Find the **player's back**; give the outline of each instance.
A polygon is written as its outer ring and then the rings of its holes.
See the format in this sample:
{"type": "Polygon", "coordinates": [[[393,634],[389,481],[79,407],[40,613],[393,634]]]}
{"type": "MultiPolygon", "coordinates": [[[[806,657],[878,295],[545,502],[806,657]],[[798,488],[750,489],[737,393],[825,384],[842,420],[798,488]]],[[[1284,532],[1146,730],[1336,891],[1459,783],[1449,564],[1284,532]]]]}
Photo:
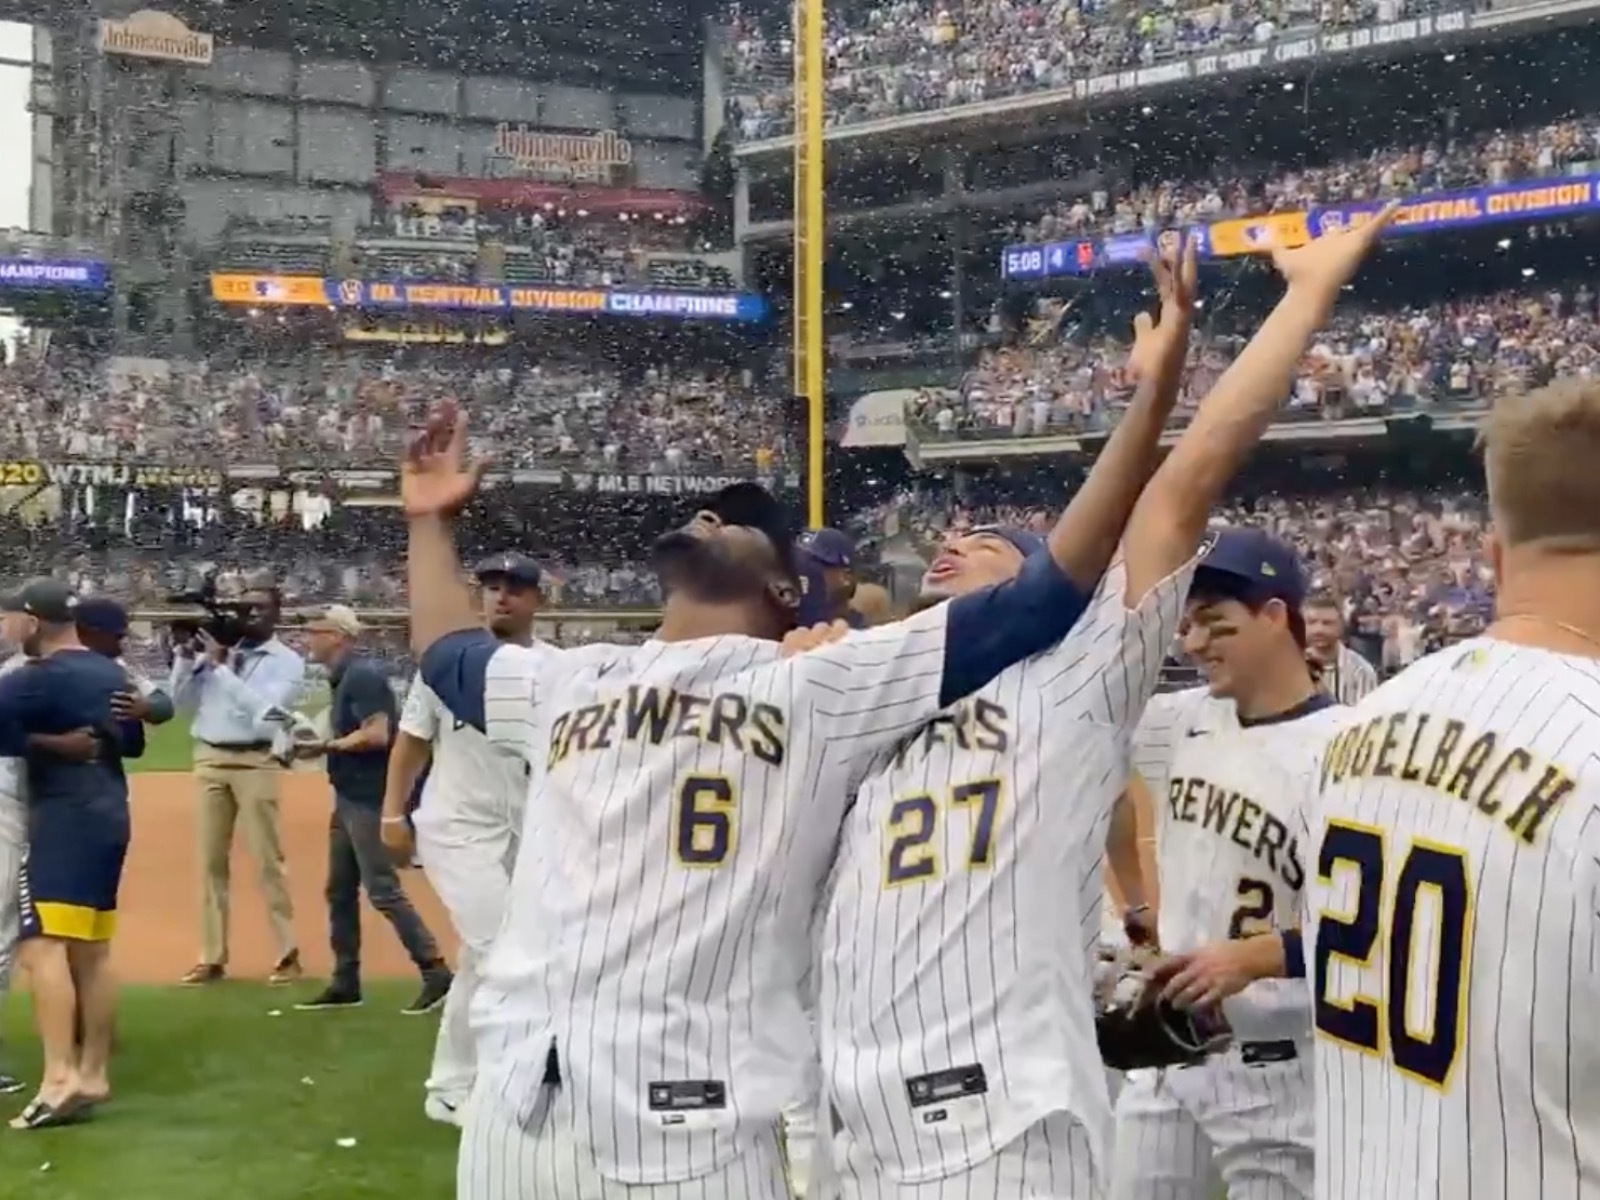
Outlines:
{"type": "MultiPolygon", "coordinates": [[[[505,1048],[496,1052],[510,1092],[532,1096],[553,1044],[586,1142],[603,1174],[630,1182],[662,1182],[706,1173],[747,1148],[801,1091],[810,1029],[802,1009],[801,976],[809,957],[814,914],[859,760],[936,710],[947,659],[943,607],[800,657],[783,659],[776,643],[743,636],[586,648],[562,654],[548,673],[521,647],[500,647],[485,679],[526,713],[530,681],[536,697],[524,742],[537,750],[507,920],[486,965],[474,1023],[505,1048]]],[[[489,718],[490,740],[500,741],[499,723],[489,718]]]]}
{"type": "Polygon", "coordinates": [[[1053,1112],[1070,1112],[1098,1148],[1109,1133],[1109,1099],[1094,1034],[1092,978],[1103,912],[1102,856],[1112,805],[1125,784],[1128,735],[1156,680],[1177,621],[1189,571],[1166,581],[1131,612],[1123,601],[1124,573],[1116,566],[1072,634],[1057,648],[1016,666],[906,738],[870,772],[846,821],[820,948],[822,985],[819,1010],[826,1095],[843,1127],[851,1168],[910,1182],[936,1179],[981,1163],[1053,1112]]]}
{"type": "Polygon", "coordinates": [[[1307,956],[1318,1038],[1317,1196],[1330,1200],[1414,1200],[1418,1197],[1563,1199],[1600,1190],[1600,1049],[1590,1025],[1600,1006],[1600,948],[1595,944],[1600,878],[1600,662],[1480,638],[1432,655],[1350,709],[1329,742],[1310,808],[1313,860],[1309,865],[1307,956]]]}

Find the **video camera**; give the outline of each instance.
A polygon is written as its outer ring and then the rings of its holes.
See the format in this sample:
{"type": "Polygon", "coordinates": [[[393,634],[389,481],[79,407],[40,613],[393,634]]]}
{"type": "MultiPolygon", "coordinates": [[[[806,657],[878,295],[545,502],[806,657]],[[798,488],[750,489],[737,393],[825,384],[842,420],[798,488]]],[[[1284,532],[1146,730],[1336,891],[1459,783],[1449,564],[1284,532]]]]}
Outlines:
{"type": "Polygon", "coordinates": [[[256,606],[250,601],[219,599],[215,576],[207,576],[196,589],[169,595],[166,602],[172,605],[192,606],[204,610],[204,616],[181,616],[172,619],[169,624],[175,640],[192,640],[203,631],[223,646],[234,647],[248,635],[250,618],[256,606]]]}

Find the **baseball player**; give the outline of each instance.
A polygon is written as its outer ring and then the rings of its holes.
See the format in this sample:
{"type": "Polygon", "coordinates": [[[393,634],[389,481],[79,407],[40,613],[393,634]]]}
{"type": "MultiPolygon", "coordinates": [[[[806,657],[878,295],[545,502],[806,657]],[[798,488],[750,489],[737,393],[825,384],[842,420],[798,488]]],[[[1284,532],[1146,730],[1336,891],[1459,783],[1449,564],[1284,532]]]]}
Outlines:
{"type": "Polygon", "coordinates": [[[772,1200],[789,1195],[778,1135],[781,1111],[803,1093],[809,1035],[801,992],[813,918],[853,781],[868,759],[1017,662],[1065,637],[1103,573],[1142,477],[1113,461],[1091,477],[1040,552],[1004,585],[972,592],[909,618],[785,659],[778,648],[799,603],[792,541],[781,505],[753,483],[724,488],[689,524],[659,539],[655,556],[666,599],[659,636],[641,646],[590,646],[563,652],[503,645],[475,628],[442,517],[471,498],[475,476],[462,462],[465,426],[448,406],[435,416],[404,470],[412,626],[425,680],[452,712],[528,758],[533,775],[507,918],[486,964],[474,1010],[480,1065],[463,1132],[457,1184],[461,1200],[560,1200],[621,1194],[712,1200],[772,1200]]]}
{"type": "Polygon", "coordinates": [[[24,648],[34,660],[0,678],[0,757],[26,757],[29,791],[28,846],[22,869],[19,962],[29,971],[35,1019],[44,1053],[44,1071],[37,1094],[9,1125],[14,1130],[40,1130],[76,1121],[109,1096],[109,1064],[118,990],[109,965],[109,940],[114,933],[119,885],[129,834],[126,780],[121,760],[144,753],[142,725],[115,719],[112,698],[130,691],[128,676],[116,662],[82,647],[75,626],[77,598],[65,584],[49,578],[33,581],[0,607],[26,621],[24,648]]]}
{"type": "MultiPolygon", "coordinates": [[[[0,758],[0,1007],[8,992],[20,928],[20,882],[27,845],[26,765],[23,757],[0,758]]],[[[28,662],[20,647],[28,631],[23,613],[0,613],[0,643],[14,651],[0,666],[0,678],[28,662]]],[[[0,1096],[21,1092],[25,1085],[20,1079],[0,1068],[0,1096]]]]}
{"type": "MultiPolygon", "coordinates": [[[[420,677],[412,681],[402,712],[386,781],[383,828],[385,842],[396,854],[409,855],[415,828],[415,849],[432,886],[449,913],[460,941],[456,971],[445,1006],[426,1089],[425,1112],[434,1120],[458,1125],[475,1075],[475,1052],[470,1026],[470,1001],[478,980],[478,970],[505,913],[527,786],[527,769],[521,759],[490,746],[483,733],[452,717],[420,677]],[[425,766],[420,805],[408,815],[409,799],[425,766]]],[[[534,560],[519,554],[501,554],[482,561],[475,570],[485,624],[501,640],[526,647],[532,643],[534,620],[541,603],[541,571],[534,560]]]]}
{"type": "Polygon", "coordinates": [[[852,604],[858,588],[853,568],[855,548],[850,538],[840,530],[826,527],[804,531],[798,539],[798,550],[814,564],[815,572],[802,572],[803,588],[815,579],[821,582],[821,595],[817,598],[822,620],[843,620],[850,628],[864,628],[867,622],[852,604]]]}
{"type": "MultiPolygon", "coordinates": [[[[1215,388],[1132,510],[1120,558],[1065,643],[998,676],[969,699],[902,737],[862,782],[844,831],[824,939],[820,1016],[833,1165],[846,1198],[1006,1196],[1098,1197],[1105,1187],[1111,1119],[1106,1076],[1097,1045],[1092,993],[1103,908],[1102,858],[1111,811],[1126,779],[1128,739],[1174,635],[1207,510],[1272,419],[1290,369],[1370,244],[1368,237],[1328,241],[1280,259],[1291,289],[1259,335],[1215,388]]],[[[1147,414],[1163,421],[1180,379],[1193,286],[1192,245],[1183,272],[1163,276],[1161,321],[1141,321],[1134,360],[1145,390],[1162,394],[1147,414]]],[[[927,598],[958,596],[1016,572],[1032,551],[1025,532],[987,528],[954,540],[934,561],[923,582],[927,598]]],[[[1114,441],[1104,453],[1135,451],[1114,441]]]]}
{"type": "MultiPolygon", "coordinates": [[[[1134,765],[1157,803],[1157,867],[1161,885],[1159,944],[1174,951],[1296,924],[1307,863],[1297,807],[1338,710],[1315,683],[1305,655],[1304,578],[1294,550],[1257,529],[1233,527],[1214,533],[1187,598],[1185,648],[1204,670],[1208,686],[1154,698],[1133,739],[1134,765]]],[[[1113,1200],[1212,1200],[1214,1167],[1232,1200],[1272,1200],[1311,1196],[1313,1121],[1308,997],[1296,984],[1269,984],[1229,1003],[1274,1008],[1286,1015],[1279,1037],[1238,1041],[1228,1052],[1176,1071],[1132,1073],[1119,1099],[1113,1200]]]]}
{"type": "Polygon", "coordinates": [[[1321,772],[1310,783],[1305,929],[1207,949],[1177,964],[1168,991],[1188,1003],[1212,1003],[1273,974],[1306,977],[1317,1038],[1317,1200],[1411,1200],[1415,1197],[1579,1197],[1600,1190],[1600,1126],[1592,1082],[1600,1077],[1600,1048],[1588,1034],[1589,1016],[1600,1008],[1600,976],[1594,952],[1600,880],[1600,781],[1595,754],[1600,737],[1600,497],[1593,466],[1600,449],[1600,393],[1590,381],[1572,379],[1497,403],[1484,429],[1499,614],[1485,633],[1418,661],[1341,716],[1328,741],[1321,772]]]}
{"type": "Polygon", "coordinates": [[[1343,642],[1345,624],[1343,611],[1336,597],[1326,593],[1313,593],[1306,601],[1304,609],[1308,656],[1317,669],[1319,686],[1337,702],[1346,706],[1356,704],[1379,685],[1376,671],[1368,660],[1343,642]]]}

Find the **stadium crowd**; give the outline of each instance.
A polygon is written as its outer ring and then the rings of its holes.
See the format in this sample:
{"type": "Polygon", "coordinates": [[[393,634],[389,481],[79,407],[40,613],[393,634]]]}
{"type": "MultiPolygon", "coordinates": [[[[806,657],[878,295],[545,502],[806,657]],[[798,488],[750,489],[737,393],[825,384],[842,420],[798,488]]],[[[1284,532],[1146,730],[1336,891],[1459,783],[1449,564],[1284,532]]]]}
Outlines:
{"type": "MultiPolygon", "coordinates": [[[[1435,648],[1480,630],[1491,612],[1490,574],[1484,546],[1486,514],[1482,497],[1462,492],[1395,488],[1300,497],[1278,496],[1227,505],[1214,514],[1214,525],[1257,525],[1296,547],[1303,557],[1312,589],[1338,598],[1343,605],[1350,644],[1375,664],[1394,671],[1435,648]]],[[[925,552],[946,536],[990,524],[1015,525],[1046,533],[1056,515],[1051,509],[1016,504],[963,502],[942,486],[928,484],[861,515],[852,527],[865,543],[900,544],[925,552]]]]}
{"type": "Polygon", "coordinates": [[[731,290],[737,285],[727,267],[701,257],[707,248],[693,233],[691,217],[682,213],[570,212],[550,205],[534,211],[501,213],[443,199],[438,202],[407,201],[396,204],[382,224],[359,232],[353,239],[336,239],[327,222],[233,222],[219,251],[218,267],[225,271],[252,271],[445,283],[497,283],[595,287],[619,286],[692,287],[731,290]]]}
{"type": "Polygon", "coordinates": [[[119,370],[64,350],[40,357],[21,356],[0,371],[0,453],[12,458],[135,459],[142,463],[286,461],[297,467],[390,463],[426,404],[441,395],[453,395],[479,414],[477,431],[494,444],[503,466],[585,467],[663,472],[771,467],[787,455],[777,406],[750,373],[719,368],[641,367],[626,374],[577,357],[522,366],[485,366],[483,358],[420,357],[314,350],[301,344],[278,357],[214,357],[195,364],[176,363],[119,370]]]}
{"type": "Polygon", "coordinates": [[[1019,231],[1025,241],[1042,242],[1085,236],[1126,234],[1282,211],[1305,211],[1331,203],[1374,199],[1556,176],[1600,160],[1600,118],[1556,122],[1528,130],[1494,131],[1452,141],[1393,146],[1373,151],[1359,158],[1289,170],[1269,164],[1234,164],[1225,174],[1203,182],[1152,181],[1119,193],[1100,192],[1058,203],[1019,231]]]}
{"type": "MultiPolygon", "coordinates": [[[[1536,387],[1558,376],[1590,376],[1600,367],[1600,325],[1594,289],[1583,283],[1569,291],[1534,289],[1504,292],[1394,311],[1343,310],[1304,357],[1284,419],[1332,419],[1447,404],[1486,403],[1493,395],[1536,387]]],[[[908,417],[922,435],[931,439],[1038,436],[1079,433],[1105,427],[1132,393],[1125,369],[1129,347],[1126,337],[1102,333],[1075,320],[1071,305],[1047,300],[1014,344],[984,351],[956,389],[927,389],[918,396],[908,417]]],[[[1191,411],[1244,343],[1239,333],[1213,331],[1195,336],[1180,407],[1191,411]]]]}
{"type": "MultiPolygon", "coordinates": [[[[1175,0],[1160,7],[1123,0],[981,0],[961,7],[918,0],[830,7],[825,49],[829,65],[827,121],[834,126],[1057,88],[1106,72],[1156,64],[1195,53],[1264,44],[1286,33],[1317,28],[1353,29],[1434,11],[1428,0],[1235,0],[1175,0]]],[[[734,122],[744,140],[787,135],[793,123],[792,45],[782,29],[762,24],[749,11],[734,8],[728,54],[734,122]]]]}

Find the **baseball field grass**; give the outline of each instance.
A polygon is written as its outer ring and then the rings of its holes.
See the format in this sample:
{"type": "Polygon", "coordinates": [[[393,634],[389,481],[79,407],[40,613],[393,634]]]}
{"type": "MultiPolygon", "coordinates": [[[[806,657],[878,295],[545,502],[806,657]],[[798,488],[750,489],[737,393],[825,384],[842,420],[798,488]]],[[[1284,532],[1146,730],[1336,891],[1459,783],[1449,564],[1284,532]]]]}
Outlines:
{"type": "MultiPolygon", "coordinates": [[[[0,1129],[0,1195],[15,1200],[209,1200],[232,1193],[253,1200],[389,1200],[399,1197],[447,1197],[453,1194],[454,1133],[421,1115],[421,1081],[437,1026],[434,1017],[408,1018],[398,1012],[416,985],[373,982],[367,987],[367,1003],[360,1011],[303,1013],[291,1009],[296,992],[237,982],[201,990],[130,986],[123,999],[113,1099],[89,1121],[74,1127],[31,1134],[0,1129]]],[[[4,1054],[17,1068],[35,1069],[37,1053],[24,996],[11,999],[4,1019],[4,1054]]],[[[21,1107],[25,1095],[3,1110],[21,1107]]]]}

